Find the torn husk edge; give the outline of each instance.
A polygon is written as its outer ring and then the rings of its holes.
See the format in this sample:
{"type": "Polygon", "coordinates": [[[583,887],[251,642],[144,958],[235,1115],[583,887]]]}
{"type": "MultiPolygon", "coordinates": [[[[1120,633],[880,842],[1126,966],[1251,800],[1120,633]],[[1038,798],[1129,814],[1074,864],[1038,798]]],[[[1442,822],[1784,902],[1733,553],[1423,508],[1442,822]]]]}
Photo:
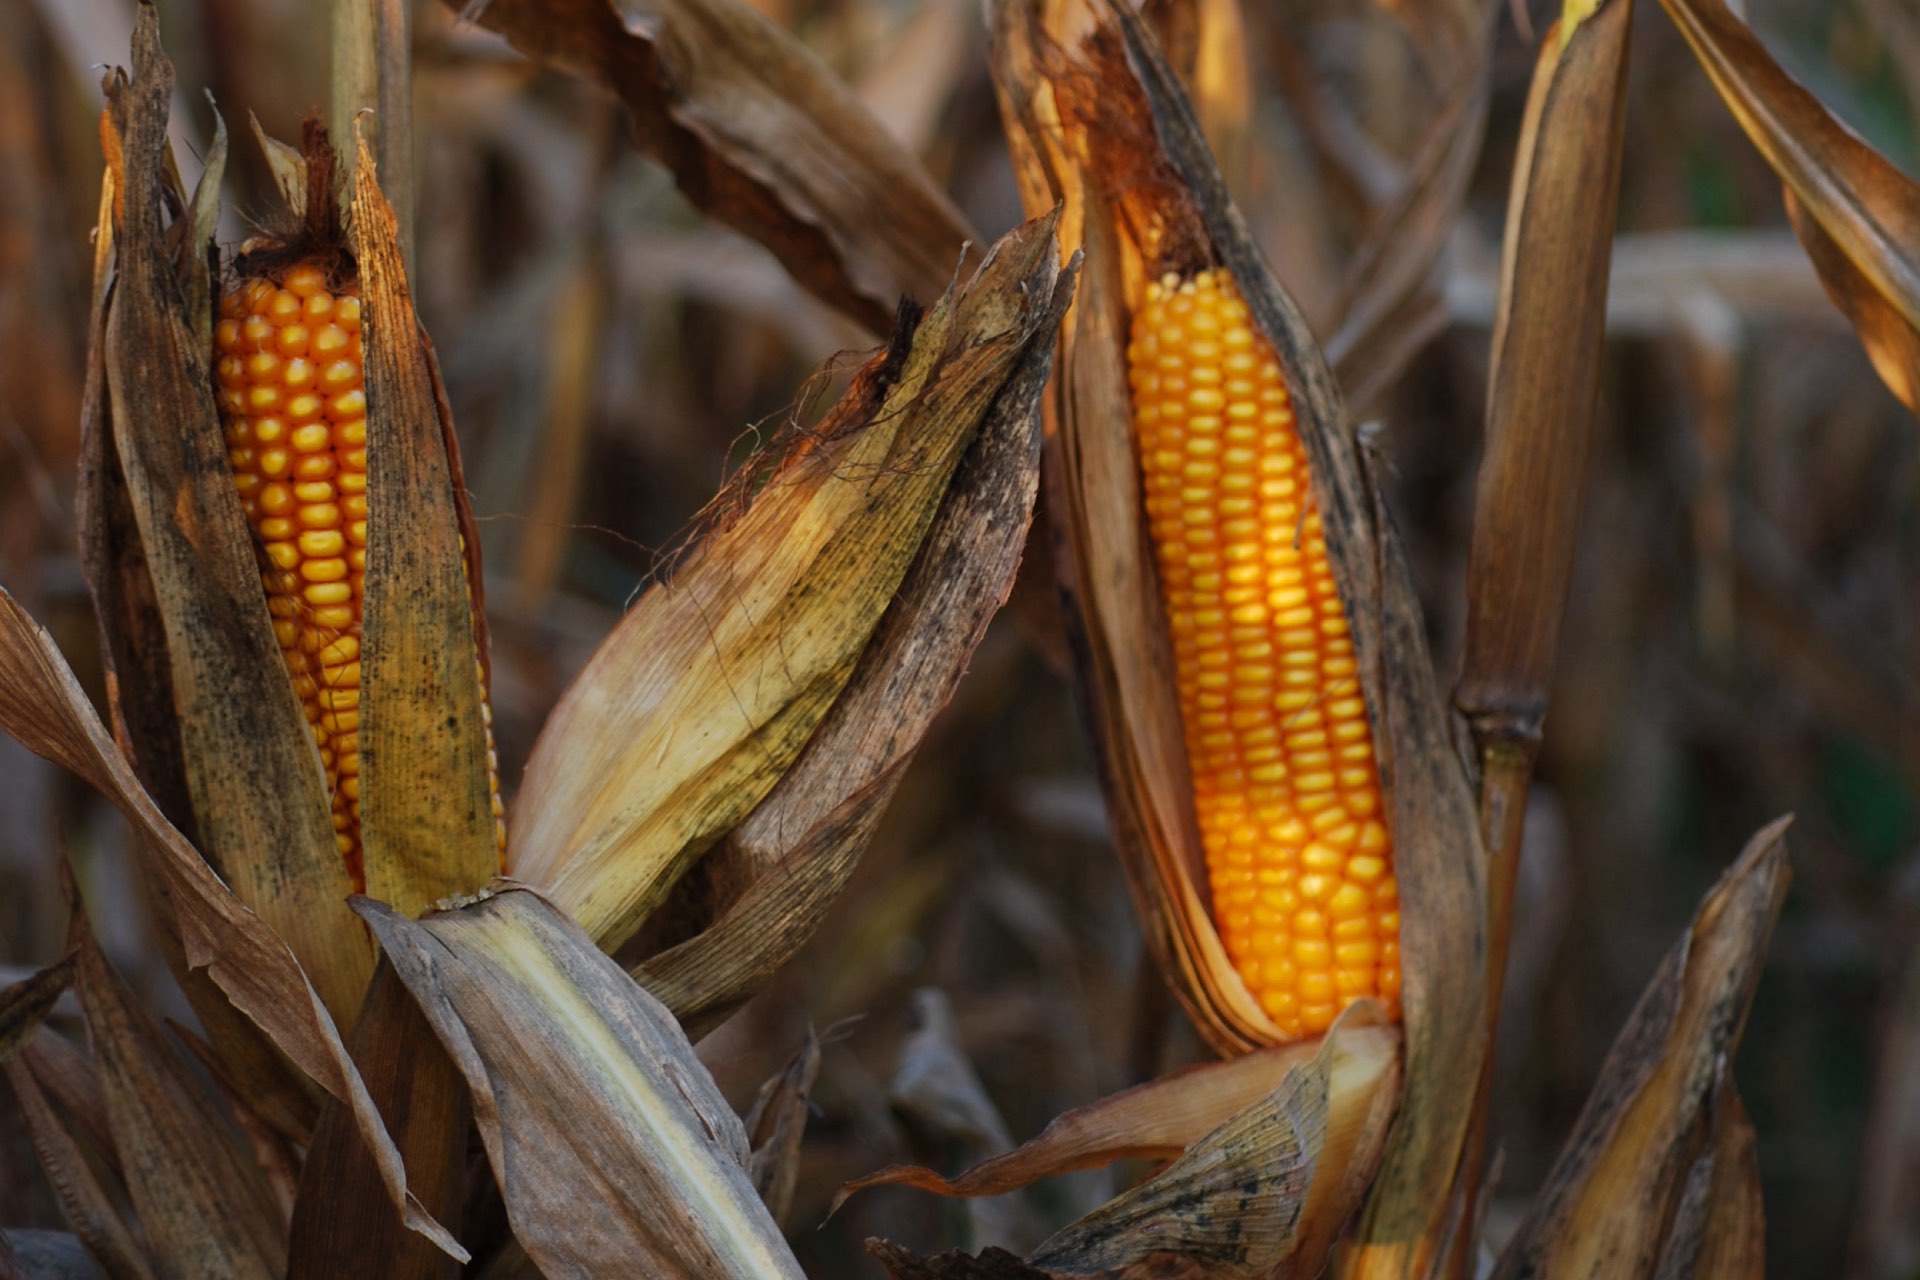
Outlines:
{"type": "Polygon", "coordinates": [[[1402,905],[1402,967],[1407,1046],[1405,1098],[1362,1231],[1363,1240],[1424,1258],[1440,1250],[1466,1126],[1466,1107],[1485,1052],[1485,857],[1468,780],[1455,753],[1404,554],[1347,418],[1334,379],[1299,310],[1272,277],[1227,194],[1178,85],[1135,19],[1117,8],[1071,56],[1041,30],[1030,9],[1010,1],[994,8],[994,68],[1028,199],[1040,191],[1068,202],[1067,226],[1083,230],[1086,263],[1058,377],[1046,481],[1063,557],[1061,575],[1115,826],[1150,944],[1204,1034],[1227,1053],[1271,1041],[1275,1032],[1228,962],[1209,918],[1163,615],[1146,540],[1133,452],[1110,424],[1132,420],[1123,364],[1128,302],[1159,269],[1219,265],[1231,273],[1257,328],[1270,341],[1288,382],[1339,594],[1348,614],[1391,822],[1402,905]],[[1119,188],[1112,220],[1095,216],[1097,183],[1119,188]],[[1142,233],[1159,222],[1157,244],[1142,233]]]}

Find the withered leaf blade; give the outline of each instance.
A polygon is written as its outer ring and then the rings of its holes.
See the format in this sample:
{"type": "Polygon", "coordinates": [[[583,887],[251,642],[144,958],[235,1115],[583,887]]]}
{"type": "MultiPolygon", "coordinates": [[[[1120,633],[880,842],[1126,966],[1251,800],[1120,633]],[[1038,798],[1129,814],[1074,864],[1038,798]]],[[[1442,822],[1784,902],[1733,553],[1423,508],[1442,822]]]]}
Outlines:
{"type": "Polygon", "coordinates": [[[64,959],[0,990],[0,1065],[14,1058],[37,1032],[59,998],[73,982],[77,955],[70,952],[64,959]]]}
{"type": "Polygon", "coordinates": [[[980,241],[920,165],[825,67],[793,37],[740,0],[484,0],[476,4],[446,1],[510,40],[522,53],[604,86],[618,95],[634,116],[636,145],[673,172],[682,190],[704,212],[767,246],[801,285],[877,333],[884,333],[901,294],[928,301],[942,293],[968,245],[980,241]]]}
{"type": "Polygon", "coordinates": [[[1020,228],[1001,241],[969,285],[950,291],[913,332],[863,373],[822,427],[788,456],[741,517],[703,539],[669,580],[645,593],[562,698],[535,747],[516,806],[509,858],[515,876],[540,885],[601,944],[613,949],[633,935],[693,859],[752,810],[781,779],[839,695],[919,550],[956,466],[1038,330],[1053,314],[1057,250],[1050,217],[1020,228]]]}
{"type": "Polygon", "coordinates": [[[1160,1254],[1199,1264],[1203,1274],[1227,1279],[1319,1275],[1332,1241],[1359,1203],[1382,1152],[1398,1086],[1398,1037],[1377,1025],[1371,1008],[1355,1006],[1330,1030],[1313,1058],[1295,1065],[1278,1084],[1195,1143],[1167,1169],[1055,1235],[1028,1258],[1035,1267],[1066,1274],[1096,1274],[1132,1267],[1160,1254]]]}
{"type": "Polygon", "coordinates": [[[478,891],[499,871],[470,571],[477,577],[477,545],[463,548],[443,406],[407,284],[394,213],[380,193],[370,147],[361,137],[351,208],[351,235],[363,293],[367,407],[368,533],[362,655],[361,824],[367,893],[412,916],[440,899],[478,891]]]}
{"type": "Polygon", "coordinates": [[[411,922],[370,899],[355,899],[389,959],[468,1083],[479,1127],[516,1236],[546,1274],[769,1278],[802,1275],[746,1174],[746,1134],[677,1024],[567,917],[533,891],[507,887],[462,907],[411,922]]]}
{"type": "Polygon", "coordinates": [[[1500,1258],[1495,1280],[1597,1275],[1653,1277],[1676,1232],[1701,1232],[1703,1213],[1717,1221],[1713,1258],[1735,1257],[1759,1203],[1738,1168],[1741,1138],[1737,1130],[1723,1139],[1734,1168],[1706,1172],[1707,1183],[1731,1178],[1723,1192],[1697,1197],[1689,1213],[1683,1213],[1690,1177],[1703,1153],[1716,1150],[1714,1109],[1732,1093],[1731,1068],[1773,924],[1785,895],[1788,871],[1783,840],[1788,818],[1763,827],[1704,901],[1692,924],[1664,961],[1616,1040],[1578,1122],[1530,1212],[1500,1258]]]}
{"type": "Polygon", "coordinates": [[[1851,322],[1876,372],[1890,391],[1911,411],[1920,412],[1920,330],[1862,273],[1789,188],[1782,193],[1791,225],[1827,294],[1851,322]]]}
{"type": "MultiPolygon", "coordinates": [[[[1737,1092],[1730,1084],[1718,1094],[1714,1108],[1712,1146],[1702,1160],[1710,1163],[1708,1183],[1690,1270],[1686,1273],[1703,1280],[1733,1280],[1765,1274],[1766,1236],[1756,1134],[1737,1092]]],[[[1671,1249],[1668,1257],[1681,1261],[1671,1249]]]]}
{"type": "MultiPolygon", "coordinates": [[[[378,965],[352,1036],[353,1056],[405,1162],[411,1191],[438,1221],[459,1224],[465,1189],[470,1112],[462,1079],[389,962],[378,965]]],[[[377,1275],[386,1280],[452,1280],[460,1275],[460,1264],[423,1237],[407,1230],[379,1183],[372,1156],[348,1106],[331,1099],[322,1111],[302,1164],[292,1218],[288,1280],[328,1280],[332,1277],[377,1275]]]]}
{"type": "Polygon", "coordinates": [[[1466,656],[1455,700],[1484,738],[1537,742],[1554,667],[1582,505],[1596,412],[1623,135],[1627,54],[1633,0],[1608,0],[1570,29],[1558,25],[1544,36],[1522,129],[1510,200],[1494,330],[1485,451],[1480,465],[1468,578],[1466,656]]]}
{"type": "Polygon", "coordinates": [[[0,1065],[19,1110],[26,1133],[70,1228],[113,1280],[149,1280],[154,1275],[141,1244],[120,1213],[116,1199],[102,1182],[80,1145],[57,1114],[41,1084],[24,1059],[17,1058],[0,1065]]]}
{"type": "Polygon", "coordinates": [[[127,1189],[156,1264],[169,1275],[217,1277],[278,1277],[285,1271],[286,1235],[263,1177],[148,1017],[108,966],[82,916],[76,915],[77,984],[116,1148],[125,1172],[127,1189]]]}
{"type": "Polygon", "coordinates": [[[805,1042],[779,1072],[763,1084],[744,1123],[751,1151],[747,1169],[754,1186],[776,1221],[784,1225],[788,1219],[798,1178],[801,1146],[821,1057],[820,1041],[810,1026],[805,1042]]]}
{"type": "MultiPolygon", "coordinates": [[[[950,1180],[919,1166],[893,1166],[846,1184],[836,1198],[837,1203],[855,1191],[878,1185],[906,1185],[948,1196],[991,1196],[1019,1190],[1043,1178],[1127,1159],[1172,1160],[1194,1142],[1273,1089],[1298,1065],[1312,1060],[1320,1048],[1315,1040],[1261,1049],[1219,1062],[1204,1064],[1134,1087],[1056,1117],[1038,1136],[1009,1153],[983,1161],[950,1180]]],[[[1397,1040],[1396,1032],[1376,1027],[1374,1034],[1397,1040]]]]}
{"type": "Polygon", "coordinates": [[[136,844],[151,878],[164,885],[178,924],[184,960],[189,969],[204,970],[235,1007],[253,1021],[289,1059],[331,1095],[347,1100],[376,1154],[381,1181],[408,1224],[454,1256],[466,1257],[458,1243],[406,1196],[402,1163],[329,1015],[286,943],[232,894],[146,795],[101,725],[73,675],[45,632],[0,588],[0,726],[31,751],[79,775],[122,811],[139,838],[136,844]]]}
{"type": "Polygon", "coordinates": [[[749,885],[710,920],[692,922],[690,939],[644,962],[634,973],[696,1035],[743,1002],[814,933],[849,876],[914,751],[955,688],[993,616],[1010,592],[1031,524],[1039,474],[1039,408],[1058,333],[1077,276],[1070,267],[1054,283],[1054,295],[961,462],[926,539],[845,688],[790,770],[767,796],[695,870],[697,875],[749,885]]]}
{"type": "MultiPolygon", "coordinates": [[[[1920,187],[1853,132],[1781,67],[1749,27],[1720,0],[1661,0],[1742,129],[1848,263],[1910,327],[1920,327],[1920,187]]],[[[1848,292],[1848,274],[1821,270],[1831,289],[1848,292]]]]}
{"type": "Polygon", "coordinates": [[[337,1019],[349,1020],[371,971],[371,946],[344,903],[351,886],[336,847],[321,763],[271,629],[253,546],[229,472],[210,371],[211,347],[197,339],[198,319],[188,315],[161,221],[166,122],[173,70],[160,49],[153,6],[142,6],[135,35],[135,78],[117,81],[109,99],[124,148],[123,214],[116,229],[117,277],[104,328],[107,413],[166,638],[186,776],[202,846],[234,891],[284,937],[337,1019]]]}

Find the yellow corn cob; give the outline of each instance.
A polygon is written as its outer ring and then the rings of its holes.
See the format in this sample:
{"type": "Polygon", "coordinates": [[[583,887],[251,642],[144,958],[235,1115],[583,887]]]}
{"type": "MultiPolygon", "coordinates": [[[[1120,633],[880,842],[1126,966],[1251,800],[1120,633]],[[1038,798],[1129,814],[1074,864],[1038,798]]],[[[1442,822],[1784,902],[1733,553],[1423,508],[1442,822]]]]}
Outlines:
{"type": "Polygon", "coordinates": [[[1396,1006],[1399,993],[1399,907],[1370,727],[1346,617],[1334,583],[1286,384],[1270,345],[1251,328],[1246,307],[1224,272],[1203,272],[1184,282],[1171,274],[1150,287],[1134,318],[1128,360],[1146,505],[1175,651],[1179,696],[1217,928],[1243,981],[1284,1033],[1294,1037],[1323,1031],[1355,997],[1377,996],[1396,1006]]]}
{"type": "MultiPolygon", "coordinates": [[[[337,843],[356,887],[365,886],[360,833],[360,644],[365,577],[367,501],[366,411],[360,300],[351,290],[331,288],[324,268],[304,262],[287,270],[278,282],[256,276],[225,292],[216,331],[216,390],[234,478],[250,525],[261,543],[264,585],[277,641],[316,740],[328,777],[337,843]]],[[[505,832],[489,703],[483,698],[496,838],[503,851],[505,832]]]]}

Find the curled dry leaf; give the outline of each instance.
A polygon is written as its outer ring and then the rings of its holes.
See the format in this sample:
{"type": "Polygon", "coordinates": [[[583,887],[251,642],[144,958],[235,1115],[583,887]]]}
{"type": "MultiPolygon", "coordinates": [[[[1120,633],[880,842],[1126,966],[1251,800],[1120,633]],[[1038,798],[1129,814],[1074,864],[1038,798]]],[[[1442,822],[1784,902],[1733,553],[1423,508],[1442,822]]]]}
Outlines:
{"type": "Polygon", "coordinates": [[[522,52],[616,92],[634,116],[636,145],[672,171],[684,193],[704,212],[769,247],[797,282],[875,332],[885,332],[897,298],[904,294],[924,300],[938,297],[976,236],[917,161],[802,44],[740,0],[447,0],[508,39],[522,52]]]}
{"type": "Polygon", "coordinates": [[[509,888],[415,923],[368,899],[355,899],[390,961],[467,1082],[482,1137],[515,1234],[546,1274],[749,1278],[800,1277],[800,1271],[748,1177],[746,1135],[676,1022],[560,911],[532,891],[509,888]]]}
{"type": "MultiPolygon", "coordinates": [[[[1196,1140],[1277,1086],[1296,1066],[1312,1060],[1319,1050],[1318,1042],[1306,1041],[1255,1050],[1224,1061],[1200,1065],[1138,1086],[1060,1115],[1037,1137],[1006,1154],[981,1162],[951,1180],[918,1166],[894,1166],[848,1183],[836,1197],[836,1204],[854,1192],[875,1185],[902,1184],[948,1196],[990,1196],[1018,1190],[1043,1178],[1129,1159],[1173,1160],[1196,1140]]],[[[1397,1039],[1397,1033],[1377,1027],[1379,1035],[1397,1039]]]]}
{"type": "Polygon", "coordinates": [[[1751,1133],[1735,1096],[1730,1070],[1788,878],[1783,835],[1790,819],[1780,819],[1760,831],[1705,899],[1691,926],[1667,957],[1616,1040],[1575,1128],[1525,1221],[1500,1258],[1495,1280],[1528,1277],[1714,1275],[1754,1274],[1734,1269],[1750,1257],[1761,1216],[1757,1182],[1751,1175],[1751,1133]]]}
{"type": "MultiPolygon", "coordinates": [[[[119,1210],[126,1197],[123,1185],[112,1192],[50,1100],[40,1079],[22,1057],[0,1064],[26,1133],[59,1201],[64,1218],[92,1257],[100,1262],[115,1280],[150,1280],[153,1274],[145,1251],[119,1210]]],[[[90,1135],[103,1151],[113,1150],[103,1125],[98,1135],[90,1135]]]]}
{"type": "Polygon", "coordinates": [[[1403,911],[1398,934],[1406,1021],[1405,1097],[1352,1264],[1419,1266],[1442,1250],[1471,1097],[1485,1053],[1484,857],[1471,795],[1453,748],[1404,554],[1380,503],[1327,364],[1295,305],[1272,278],[1232,206],[1175,80],[1137,23],[1122,14],[1070,51],[1022,4],[994,7],[994,71],[1027,198],[1065,199],[1067,244],[1079,233],[1086,256],[1081,292],[1067,324],[1046,483],[1064,557],[1060,571],[1114,826],[1151,948],[1201,1030],[1224,1052],[1239,1052],[1283,1038],[1228,960],[1210,911],[1165,617],[1151,556],[1133,442],[1113,425],[1133,418],[1125,370],[1129,316],[1150,281],[1212,265],[1234,281],[1256,334],[1270,344],[1288,389],[1336,589],[1350,632],[1379,771],[1403,911]]]}
{"type": "Polygon", "coordinates": [[[1781,67],[1750,29],[1722,0],[1661,0],[1735,118],[1785,184],[1795,227],[1831,296],[1854,323],[1887,386],[1911,409],[1915,404],[1914,361],[1920,327],[1920,186],[1852,131],[1781,67]]]}
{"type": "Polygon", "coordinates": [[[763,1083],[744,1122],[752,1153],[746,1165],[754,1186],[777,1222],[787,1223],[799,1172],[802,1140],[821,1059],[820,1038],[809,1028],[806,1040],[777,1075],[763,1083]]]}
{"type": "MultiPolygon", "coordinates": [[[[1219,1277],[1314,1276],[1324,1266],[1330,1244],[1358,1207],[1377,1169],[1398,1095],[1399,1032],[1380,1020],[1376,1005],[1356,1005],[1322,1041],[1263,1050],[1137,1087],[1058,1118],[1040,1137],[1009,1154],[980,1164],[950,1182],[920,1168],[893,1168],[849,1184],[842,1196],[864,1187],[895,1182],[954,1196],[1002,1195],[1045,1177],[1130,1157],[1174,1160],[1167,1169],[1060,1232],[1035,1251],[1020,1274],[1055,1276],[1127,1273],[1157,1256],[1219,1277]]],[[[991,1251],[974,1260],[981,1275],[997,1274],[991,1251]]],[[[898,1274],[946,1274],[935,1268],[898,1274]]]]}
{"type": "Polygon", "coordinates": [[[327,1092],[347,1102],[375,1154],[381,1182],[406,1223],[458,1258],[465,1251],[407,1195],[400,1159],[332,1021],[287,944],[225,887],[196,851],[162,815],[113,744],[50,638],[0,589],[0,726],[29,749],[80,776],[118,807],[133,828],[146,873],[164,887],[178,926],[183,961],[190,970],[204,970],[224,995],[271,1039],[274,1045],[327,1092]]]}
{"type": "Polygon", "coordinates": [[[440,899],[479,890],[500,870],[491,802],[489,748],[483,711],[484,634],[477,629],[478,540],[465,504],[450,412],[440,386],[432,351],[413,311],[394,214],[379,191],[369,146],[360,139],[351,213],[353,249],[363,297],[367,412],[367,547],[362,649],[361,820],[366,892],[412,915],[440,899]]]}
{"type": "MultiPolygon", "coordinates": [[[[780,781],[838,699],[921,548],[957,465],[1062,302],[1052,218],[1042,218],[1005,237],[968,285],[951,290],[919,325],[864,369],[822,426],[788,454],[742,514],[701,541],[671,576],[645,593],[564,696],[536,744],[517,803],[509,859],[515,876],[539,885],[604,946],[614,949],[636,933],[698,855],[742,821],[780,781]]],[[[831,855],[848,825],[857,830],[874,818],[870,804],[836,780],[825,813],[796,796],[791,833],[831,855]]],[[[881,732],[873,709],[843,726],[857,737],[881,732]]],[[[862,752],[862,770],[897,761],[898,748],[862,752]]]]}
{"type": "Polygon", "coordinates": [[[811,936],[842,887],[913,753],[953,691],[1014,579],[1033,514],[1039,467],[1039,404],[1076,274],[1071,268],[1060,276],[955,474],[921,547],[842,692],[792,767],[760,804],[694,869],[712,905],[694,918],[668,922],[691,938],[642,963],[635,975],[697,1035],[747,998],[811,936]]]}
{"type": "Polygon", "coordinates": [[[73,982],[77,955],[70,953],[66,958],[0,990],[0,1065],[13,1059],[36,1033],[52,1011],[55,1003],[73,982]]]}
{"type": "Polygon", "coordinates": [[[104,959],[69,882],[77,957],[77,985],[114,1145],[151,1259],[165,1275],[274,1278],[285,1272],[286,1231],[264,1177],[151,1021],[104,959]]]}

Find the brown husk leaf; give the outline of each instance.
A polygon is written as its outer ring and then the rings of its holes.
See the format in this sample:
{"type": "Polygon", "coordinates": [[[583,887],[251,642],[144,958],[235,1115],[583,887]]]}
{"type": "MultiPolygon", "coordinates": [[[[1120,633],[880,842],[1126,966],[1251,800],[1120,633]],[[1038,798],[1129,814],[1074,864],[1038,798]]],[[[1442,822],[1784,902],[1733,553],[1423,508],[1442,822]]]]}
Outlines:
{"type": "Polygon", "coordinates": [[[375,1152],[382,1183],[408,1223],[457,1257],[465,1257],[458,1243],[406,1196],[402,1165],[334,1024],[286,943],[227,889],[195,850],[159,812],[109,738],[71,672],[48,637],[4,590],[0,590],[0,726],[31,751],[79,775],[119,808],[135,832],[145,874],[171,904],[179,929],[182,960],[190,971],[203,971],[240,1012],[253,1020],[274,1046],[327,1092],[348,1102],[375,1152]]]}
{"type": "Polygon", "coordinates": [[[368,535],[363,631],[361,827],[368,894],[412,916],[440,899],[478,891],[500,870],[491,800],[476,617],[479,542],[464,525],[451,421],[430,346],[414,314],[393,212],[380,193],[370,149],[361,138],[349,224],[363,295],[367,405],[368,535]]]}
{"type": "Polygon", "coordinates": [[[924,301],[938,297],[979,238],[913,157],[808,50],[767,17],[737,0],[447,0],[451,6],[506,37],[524,54],[596,83],[617,94],[633,115],[635,145],[672,171],[681,188],[700,210],[767,246],[799,284],[877,333],[884,333],[901,294],[924,301]]]}
{"type": "MultiPolygon", "coordinates": [[[[464,1082],[389,962],[377,967],[351,1041],[354,1059],[405,1163],[411,1191],[433,1217],[458,1229],[466,1190],[467,1148],[471,1116],[464,1082]]],[[[331,1277],[377,1275],[386,1280],[453,1280],[461,1274],[458,1261],[405,1227],[378,1180],[371,1153],[346,1105],[331,1099],[323,1109],[300,1170],[291,1226],[289,1280],[327,1280],[331,1277]]]]}
{"type": "MultiPolygon", "coordinates": [[[[236,893],[286,939],[337,1020],[350,1020],[371,969],[371,946],[344,904],[351,887],[334,842],[326,786],[317,752],[273,637],[250,538],[228,470],[211,380],[211,293],[202,243],[173,243],[196,227],[162,225],[167,111],[173,71],[159,45],[153,8],[143,4],[134,41],[135,77],[110,79],[107,129],[118,138],[122,167],[115,173],[114,280],[102,330],[105,396],[89,396],[120,463],[126,507],[111,487],[96,508],[109,521],[130,510],[166,644],[182,763],[201,845],[236,893]],[[204,315],[188,311],[189,299],[202,301],[204,315]]],[[[111,601],[139,606],[138,557],[108,552],[108,568],[127,571],[105,589],[111,601]]]]}
{"type": "MultiPolygon", "coordinates": [[[[154,1274],[148,1263],[146,1248],[134,1229],[122,1216],[118,1204],[125,1199],[125,1188],[115,1178],[97,1171],[53,1104],[27,1058],[15,1058],[0,1065],[15,1100],[25,1131],[70,1228],[113,1280],[148,1280],[154,1274]],[[111,1191],[103,1178],[112,1181],[118,1195],[111,1191]]],[[[88,1136],[111,1152],[111,1140],[103,1129],[88,1136]]]]}
{"type": "Polygon", "coordinates": [[[69,953],[64,959],[0,990],[0,1065],[12,1060],[36,1034],[59,998],[73,982],[77,953],[69,953]]]}
{"type": "MultiPolygon", "coordinates": [[[[921,548],[957,465],[1061,301],[1052,218],[1042,218],[1003,239],[969,285],[951,290],[914,330],[865,368],[823,426],[790,450],[743,513],[698,542],[672,576],[645,593],[560,701],[536,745],[515,810],[509,859],[515,875],[538,885],[608,949],[633,936],[696,857],[750,813],[784,777],[840,695],[921,548]]],[[[832,786],[783,804],[776,839],[808,842],[793,857],[842,857],[875,815],[866,798],[836,777],[832,786]]],[[[876,772],[850,782],[871,787],[899,757],[891,747],[848,756],[876,772]]],[[[863,707],[840,730],[857,738],[897,727],[863,707]]],[[[690,994],[694,1003],[739,999],[723,972],[690,994]]],[[[819,915],[817,902],[795,918],[809,931],[819,915]]]]}
{"type": "Polygon", "coordinates": [[[366,898],[355,902],[471,1090],[476,1119],[516,1237],[546,1274],[770,1278],[802,1274],[744,1170],[748,1153],[744,1131],[673,1018],[605,956],[579,926],[534,892],[507,886],[466,905],[413,922],[366,898]]]}
{"type": "Polygon", "coordinates": [[[995,613],[1010,593],[1032,518],[1039,473],[1039,406],[1062,316],[1072,295],[1076,274],[1070,269],[1054,280],[1053,291],[956,472],[922,546],[842,692],[794,764],[761,804],[700,862],[688,879],[699,882],[706,910],[673,926],[695,936],[641,963],[634,975],[697,1036],[739,1005],[812,935],[849,875],[921,739],[950,697],[995,613]]]}
{"type": "Polygon", "coordinates": [[[1704,901],[1691,926],[1662,964],[1614,1044],[1579,1120],[1528,1216],[1500,1258],[1495,1280],[1526,1277],[1717,1275],[1755,1274],[1733,1269],[1750,1259],[1761,1220],[1757,1181],[1751,1171],[1751,1132],[1734,1094],[1731,1067],[1787,881],[1783,818],[1760,830],[1704,901]]]}

